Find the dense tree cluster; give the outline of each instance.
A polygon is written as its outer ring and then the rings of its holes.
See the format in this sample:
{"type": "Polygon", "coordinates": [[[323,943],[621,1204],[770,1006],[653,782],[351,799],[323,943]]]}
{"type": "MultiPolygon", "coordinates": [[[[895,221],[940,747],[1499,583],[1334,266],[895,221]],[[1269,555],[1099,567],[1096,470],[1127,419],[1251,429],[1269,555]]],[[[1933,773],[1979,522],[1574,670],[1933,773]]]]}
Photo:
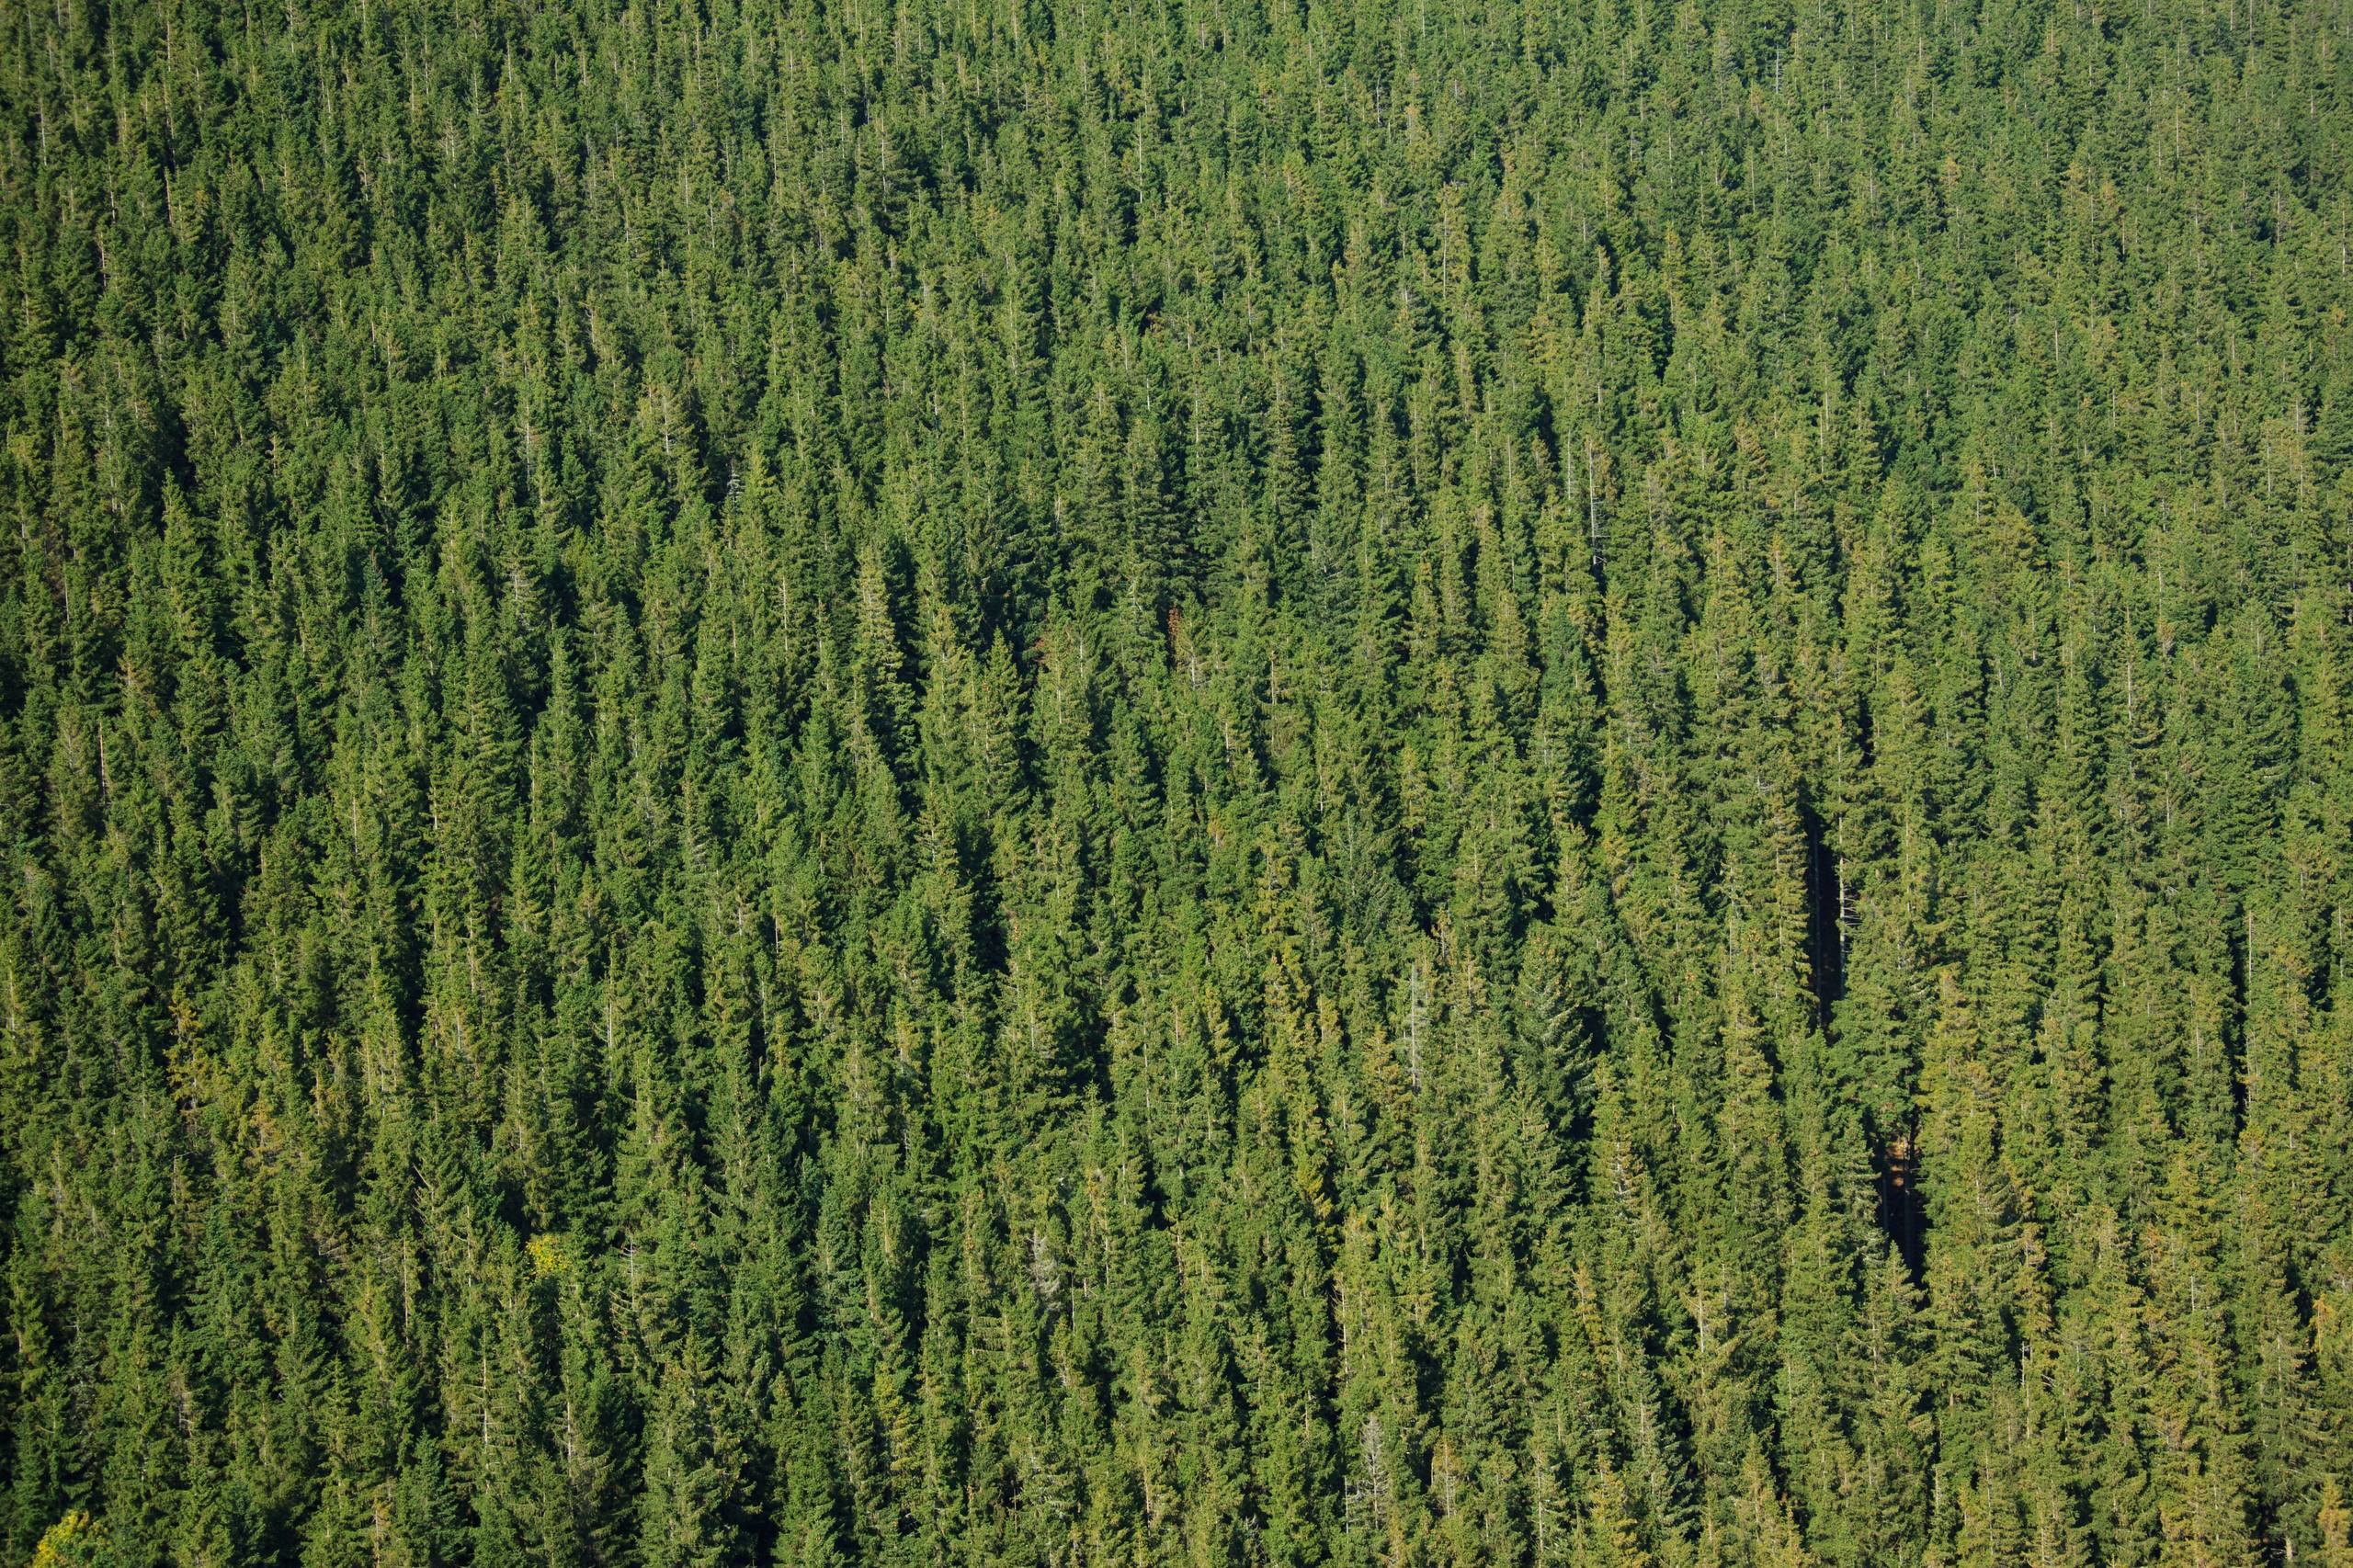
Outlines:
{"type": "Polygon", "coordinates": [[[155,1565],[888,1563],[2152,1568],[2353,1563],[2353,19],[2344,0],[25,0],[0,21],[0,1559],[155,1565]]]}

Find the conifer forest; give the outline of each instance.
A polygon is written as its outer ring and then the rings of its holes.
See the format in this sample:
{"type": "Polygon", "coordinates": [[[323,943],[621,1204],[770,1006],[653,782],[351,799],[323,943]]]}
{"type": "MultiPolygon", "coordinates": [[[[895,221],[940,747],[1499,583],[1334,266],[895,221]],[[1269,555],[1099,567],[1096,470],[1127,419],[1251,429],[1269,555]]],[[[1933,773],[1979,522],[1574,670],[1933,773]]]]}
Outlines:
{"type": "Polygon", "coordinates": [[[2353,0],[0,0],[0,1563],[135,1568],[2353,1568],[2353,0]]]}

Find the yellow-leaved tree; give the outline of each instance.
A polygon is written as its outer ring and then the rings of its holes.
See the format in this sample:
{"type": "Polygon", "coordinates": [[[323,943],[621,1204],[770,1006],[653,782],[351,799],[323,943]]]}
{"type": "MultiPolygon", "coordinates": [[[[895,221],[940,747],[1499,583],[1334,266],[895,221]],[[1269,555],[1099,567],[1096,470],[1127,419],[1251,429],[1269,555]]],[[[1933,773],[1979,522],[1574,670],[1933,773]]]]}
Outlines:
{"type": "Polygon", "coordinates": [[[77,1510],[68,1512],[45,1532],[35,1550],[31,1568],[79,1568],[108,1562],[104,1527],[93,1521],[86,1511],[77,1510]]]}

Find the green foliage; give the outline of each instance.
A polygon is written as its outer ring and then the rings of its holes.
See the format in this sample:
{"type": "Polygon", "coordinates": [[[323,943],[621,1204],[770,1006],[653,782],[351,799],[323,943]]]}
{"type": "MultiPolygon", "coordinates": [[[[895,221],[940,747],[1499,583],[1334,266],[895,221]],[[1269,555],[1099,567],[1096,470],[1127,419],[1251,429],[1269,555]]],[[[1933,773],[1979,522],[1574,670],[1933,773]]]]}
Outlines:
{"type": "Polygon", "coordinates": [[[54,2],[0,10],[0,1560],[45,1563],[665,1563],[2142,1565],[2353,1561],[2353,17],[2342,0],[1934,6],[1244,0],[54,2]]]}

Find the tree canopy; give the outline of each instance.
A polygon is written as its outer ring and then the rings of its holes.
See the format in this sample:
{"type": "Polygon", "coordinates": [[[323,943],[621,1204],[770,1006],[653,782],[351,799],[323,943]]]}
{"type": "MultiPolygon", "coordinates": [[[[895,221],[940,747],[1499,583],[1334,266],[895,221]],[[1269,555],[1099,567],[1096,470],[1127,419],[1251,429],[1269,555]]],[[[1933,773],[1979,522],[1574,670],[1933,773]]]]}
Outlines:
{"type": "Polygon", "coordinates": [[[2353,1568],[2353,8],[2344,0],[33,0],[0,8],[0,1560],[62,1565],[847,1564],[1308,1568],[2353,1568]]]}

